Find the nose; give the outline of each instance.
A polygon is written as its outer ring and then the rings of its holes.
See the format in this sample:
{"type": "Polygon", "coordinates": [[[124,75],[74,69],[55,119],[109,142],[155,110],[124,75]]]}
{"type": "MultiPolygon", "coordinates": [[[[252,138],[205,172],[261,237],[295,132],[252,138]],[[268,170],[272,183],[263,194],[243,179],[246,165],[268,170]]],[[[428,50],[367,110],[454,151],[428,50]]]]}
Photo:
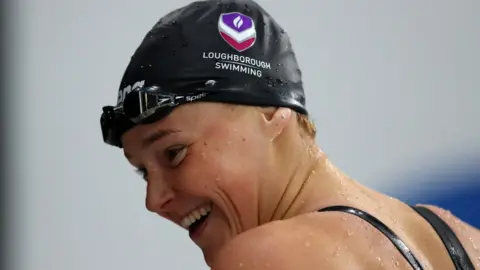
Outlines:
{"type": "Polygon", "coordinates": [[[146,208],[150,211],[164,216],[167,212],[167,207],[169,203],[174,199],[175,193],[171,187],[167,182],[160,179],[153,179],[148,181],[147,185],[146,196],[146,208]]]}

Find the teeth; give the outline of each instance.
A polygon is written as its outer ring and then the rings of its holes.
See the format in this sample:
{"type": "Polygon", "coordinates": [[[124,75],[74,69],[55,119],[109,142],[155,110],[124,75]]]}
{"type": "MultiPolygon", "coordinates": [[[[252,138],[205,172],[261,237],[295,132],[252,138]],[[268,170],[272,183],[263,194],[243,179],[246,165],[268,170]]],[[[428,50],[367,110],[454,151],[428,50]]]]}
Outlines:
{"type": "Polygon", "coordinates": [[[210,205],[199,208],[193,211],[185,217],[183,218],[181,222],[181,226],[186,229],[187,229],[196,221],[200,219],[202,218],[200,217],[207,216],[211,211],[211,207],[210,205]]]}

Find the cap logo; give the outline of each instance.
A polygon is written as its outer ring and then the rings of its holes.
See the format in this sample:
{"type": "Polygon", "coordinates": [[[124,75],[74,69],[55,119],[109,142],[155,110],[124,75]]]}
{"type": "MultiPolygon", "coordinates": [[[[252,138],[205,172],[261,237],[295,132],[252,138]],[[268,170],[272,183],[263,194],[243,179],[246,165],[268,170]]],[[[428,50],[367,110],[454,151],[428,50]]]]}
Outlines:
{"type": "Polygon", "coordinates": [[[236,11],[231,13],[222,13],[219,18],[218,25],[219,32],[223,39],[232,47],[239,52],[242,52],[252,47],[256,40],[256,31],[254,22],[252,18],[236,11]]]}

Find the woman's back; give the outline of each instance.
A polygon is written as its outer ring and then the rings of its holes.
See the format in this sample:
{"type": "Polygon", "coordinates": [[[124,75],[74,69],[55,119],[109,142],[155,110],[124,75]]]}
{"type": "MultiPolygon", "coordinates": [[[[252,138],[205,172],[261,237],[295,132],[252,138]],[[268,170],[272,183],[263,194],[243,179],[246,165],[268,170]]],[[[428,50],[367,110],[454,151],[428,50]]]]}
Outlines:
{"type": "MultiPolygon", "coordinates": [[[[320,211],[306,214],[285,220],[272,222],[238,236],[225,248],[216,265],[211,269],[238,269],[230,267],[239,266],[244,269],[406,269],[415,269],[386,235],[366,220],[353,214],[340,211],[320,211]]],[[[416,269],[473,269],[471,268],[456,268],[442,240],[430,223],[411,207],[399,201],[372,191],[369,197],[374,200],[367,202],[352,202],[350,206],[376,218],[394,233],[406,245],[418,262],[421,268],[416,269]]],[[[480,270],[480,231],[466,224],[445,210],[432,206],[423,206],[439,216],[453,231],[461,243],[474,267],[480,270]]]]}

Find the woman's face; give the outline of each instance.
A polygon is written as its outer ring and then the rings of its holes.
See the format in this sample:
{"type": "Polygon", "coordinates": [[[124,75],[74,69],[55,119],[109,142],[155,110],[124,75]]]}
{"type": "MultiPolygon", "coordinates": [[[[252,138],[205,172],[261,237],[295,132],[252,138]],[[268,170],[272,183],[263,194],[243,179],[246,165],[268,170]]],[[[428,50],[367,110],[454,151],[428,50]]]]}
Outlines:
{"type": "Polygon", "coordinates": [[[203,103],[199,102],[181,106],[173,111],[168,117],[154,124],[138,126],[128,131],[122,138],[125,154],[130,163],[142,173],[147,185],[146,200],[147,209],[185,228],[194,242],[202,249],[207,263],[211,263],[215,254],[229,239],[242,232],[258,225],[258,216],[260,183],[267,181],[274,170],[268,161],[271,154],[271,139],[268,121],[260,110],[217,103],[203,103]]]}

